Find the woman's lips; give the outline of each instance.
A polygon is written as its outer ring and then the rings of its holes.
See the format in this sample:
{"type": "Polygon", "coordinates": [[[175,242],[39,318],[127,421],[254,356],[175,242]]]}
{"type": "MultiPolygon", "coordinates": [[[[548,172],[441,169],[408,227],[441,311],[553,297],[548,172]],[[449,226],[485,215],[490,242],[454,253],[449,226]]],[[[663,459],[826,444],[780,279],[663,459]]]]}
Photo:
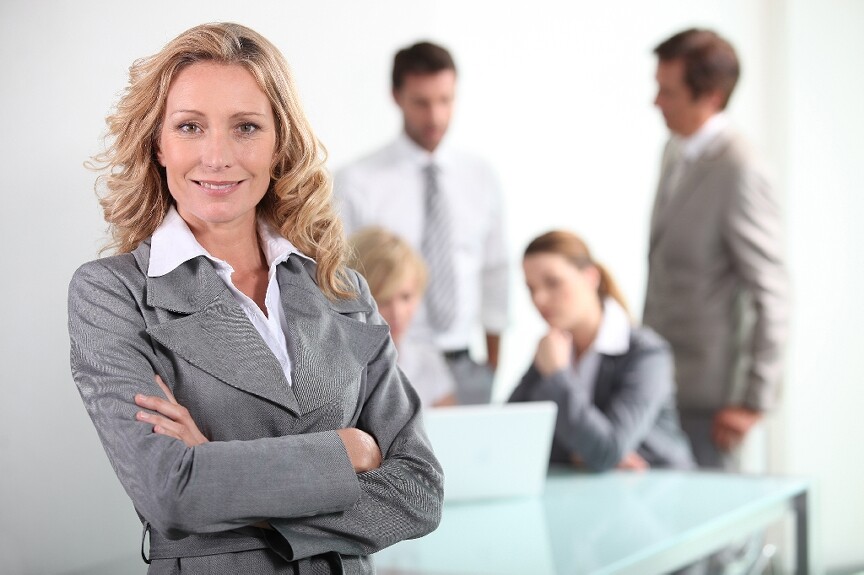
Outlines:
{"type": "Polygon", "coordinates": [[[239,181],[195,181],[197,185],[210,195],[224,195],[229,193],[237,188],[241,182],[239,181]]]}

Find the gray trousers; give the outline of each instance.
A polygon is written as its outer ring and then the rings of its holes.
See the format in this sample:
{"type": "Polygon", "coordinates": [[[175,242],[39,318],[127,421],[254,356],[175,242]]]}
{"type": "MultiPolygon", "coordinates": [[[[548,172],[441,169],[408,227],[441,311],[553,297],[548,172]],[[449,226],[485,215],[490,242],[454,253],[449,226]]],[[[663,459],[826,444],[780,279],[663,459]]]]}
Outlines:
{"type": "MultiPolygon", "coordinates": [[[[681,409],[680,418],[682,428],[689,438],[695,459],[699,468],[739,474],[742,470],[740,448],[730,452],[721,451],[713,441],[712,434],[714,411],[691,410],[681,409]]],[[[759,532],[752,534],[742,534],[743,538],[739,541],[686,568],[676,572],[676,575],[684,575],[745,574],[750,572],[753,563],[759,558],[764,542],[764,533],[759,532]]]]}

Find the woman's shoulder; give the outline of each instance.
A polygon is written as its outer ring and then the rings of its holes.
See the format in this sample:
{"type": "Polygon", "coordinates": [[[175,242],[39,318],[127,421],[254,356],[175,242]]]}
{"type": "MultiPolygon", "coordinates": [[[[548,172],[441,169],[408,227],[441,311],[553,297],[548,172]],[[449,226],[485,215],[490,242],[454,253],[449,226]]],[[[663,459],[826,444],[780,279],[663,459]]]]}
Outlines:
{"type": "Polygon", "coordinates": [[[639,352],[649,352],[654,351],[671,353],[671,349],[669,343],[659,334],[649,327],[645,326],[632,326],[630,334],[630,349],[639,352]]]}
{"type": "MultiPolygon", "coordinates": [[[[70,290],[82,285],[103,284],[119,280],[124,284],[133,283],[144,283],[146,274],[147,255],[141,252],[143,246],[131,252],[112,255],[92,260],[81,265],[74,273],[70,285],[70,290]]],[[[144,247],[149,255],[149,245],[144,247]]]]}

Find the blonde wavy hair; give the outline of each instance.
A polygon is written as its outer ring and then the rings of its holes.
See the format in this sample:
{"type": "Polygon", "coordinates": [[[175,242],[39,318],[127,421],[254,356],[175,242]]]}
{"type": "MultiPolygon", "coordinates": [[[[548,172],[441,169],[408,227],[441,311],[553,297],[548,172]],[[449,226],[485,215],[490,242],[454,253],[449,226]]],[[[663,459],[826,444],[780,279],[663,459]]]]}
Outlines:
{"type": "Polygon", "coordinates": [[[358,231],[349,238],[350,253],[349,265],[363,275],[367,282],[373,297],[379,304],[393,297],[408,277],[413,277],[421,294],[425,291],[427,276],[427,268],[421,256],[402,238],[380,227],[369,227],[358,231]]]}
{"type": "Polygon", "coordinates": [[[211,62],[243,66],[254,78],[271,103],[276,123],[276,149],[271,167],[271,184],[257,208],[258,214],[298,248],[317,262],[316,280],[326,296],[332,299],[353,297],[354,293],[346,274],[345,261],[347,255],[342,226],[331,205],[332,182],[325,168],[326,150],[313,133],[301,106],[288,64],[277,48],[261,35],[246,27],[232,23],[211,23],[194,27],[182,33],[154,55],[135,61],[129,70],[129,82],[113,113],[106,118],[108,147],[87,165],[104,173],[97,179],[96,188],[112,240],[104,249],[125,253],[133,250],[156,230],[172,203],[165,172],[156,159],[169,86],[179,71],[197,62],[211,62]]]}

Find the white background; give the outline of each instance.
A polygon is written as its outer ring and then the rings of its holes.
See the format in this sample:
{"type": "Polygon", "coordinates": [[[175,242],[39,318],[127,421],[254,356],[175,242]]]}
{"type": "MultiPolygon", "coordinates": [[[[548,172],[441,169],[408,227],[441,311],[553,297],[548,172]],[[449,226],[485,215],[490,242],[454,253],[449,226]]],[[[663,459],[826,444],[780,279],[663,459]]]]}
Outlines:
{"type": "Polygon", "coordinates": [[[232,20],[254,27],[280,47],[293,67],[306,108],[335,168],[391,140],[401,125],[389,95],[389,72],[393,51],[418,39],[432,39],[452,48],[460,70],[458,108],[450,136],[456,145],[482,154],[497,168],[506,192],[513,270],[512,324],[505,337],[495,397],[503,399],[527,365],[542,326],[522,286],[519,253],[530,238],[555,226],[578,231],[615,273],[638,316],[645,282],[647,226],[665,128],[653,107],[653,45],[686,26],[712,26],[735,43],[743,62],[743,77],[729,109],[734,120],[773,164],[786,207],[789,259],[796,301],[784,401],[769,430],[770,472],[811,476],[819,487],[813,527],[827,568],[864,563],[864,466],[860,439],[864,433],[864,353],[860,350],[864,277],[859,249],[864,221],[864,120],[860,110],[864,78],[864,3],[860,0],[708,0],[524,2],[478,1],[405,2],[165,1],[148,2],[4,0],[0,4],[0,177],[2,181],[0,220],[2,400],[0,404],[0,570],[4,573],[62,573],[137,553],[140,524],[107,461],[69,374],[65,291],[74,268],[95,256],[106,237],[90,174],[81,164],[101,149],[105,116],[125,85],[128,66],[135,58],[150,54],[186,28],[205,21],[232,20]]]}

